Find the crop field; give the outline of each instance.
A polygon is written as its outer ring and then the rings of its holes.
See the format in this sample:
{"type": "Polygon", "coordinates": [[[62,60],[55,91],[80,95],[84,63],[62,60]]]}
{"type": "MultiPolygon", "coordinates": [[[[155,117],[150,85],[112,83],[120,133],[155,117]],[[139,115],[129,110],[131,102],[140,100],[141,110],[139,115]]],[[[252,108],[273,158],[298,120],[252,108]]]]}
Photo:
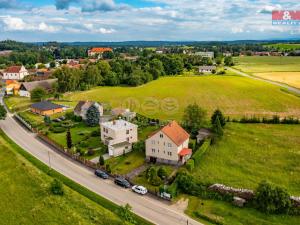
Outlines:
{"type": "Polygon", "coordinates": [[[202,157],[202,163],[193,171],[193,175],[203,182],[216,183],[221,183],[235,187],[255,189],[262,180],[268,180],[273,183],[287,189],[289,193],[296,196],[300,195],[300,127],[299,125],[277,125],[255,124],[246,124],[230,123],[226,125],[224,137],[217,144],[210,147],[202,157]]]}
{"type": "Polygon", "coordinates": [[[250,73],[255,73],[276,72],[300,72],[300,57],[293,57],[261,56],[243,56],[245,57],[240,57],[234,58],[235,64],[236,62],[235,68],[236,68],[245,72],[250,73]]]}
{"type": "Polygon", "coordinates": [[[100,87],[94,88],[88,91],[71,93],[64,96],[67,100],[71,100],[76,102],[80,100],[94,100],[111,104],[112,107],[125,107],[133,110],[151,118],[168,119],[172,119],[181,120],[184,109],[188,104],[195,102],[208,111],[209,116],[216,108],[220,108],[227,116],[234,117],[239,117],[247,115],[270,116],[276,114],[282,116],[295,116],[300,117],[300,101],[299,97],[286,93],[276,86],[260,81],[233,75],[219,76],[170,77],[160,78],[160,79],[138,87],[100,87]]]}
{"type": "Polygon", "coordinates": [[[253,75],[266,79],[276,81],[282,83],[288,84],[289,85],[300,89],[300,72],[268,72],[264,73],[253,73],[253,75]]]}
{"type": "Polygon", "coordinates": [[[56,196],[52,195],[49,189],[52,178],[51,178],[36,168],[14,150],[13,146],[0,135],[0,181],[0,220],[0,224],[10,225],[17,224],[37,225],[40,224],[86,225],[91,224],[125,224],[118,216],[74,191],[65,186],[65,196],[56,196]]]}

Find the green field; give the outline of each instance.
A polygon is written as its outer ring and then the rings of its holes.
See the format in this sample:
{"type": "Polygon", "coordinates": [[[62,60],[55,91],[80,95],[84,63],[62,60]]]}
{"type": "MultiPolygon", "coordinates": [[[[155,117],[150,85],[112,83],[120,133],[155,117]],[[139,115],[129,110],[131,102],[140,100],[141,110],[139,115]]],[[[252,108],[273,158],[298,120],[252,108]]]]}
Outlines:
{"type": "Polygon", "coordinates": [[[300,57],[287,57],[267,56],[242,56],[244,57],[240,57],[234,58],[235,64],[235,68],[236,68],[245,72],[250,73],[271,72],[299,72],[300,70],[300,57]]]}
{"type": "Polygon", "coordinates": [[[234,206],[230,203],[220,201],[210,200],[202,200],[198,198],[193,197],[189,197],[189,204],[187,209],[185,213],[194,218],[205,224],[209,225],[214,224],[207,221],[207,219],[200,219],[194,216],[196,211],[201,215],[220,222],[221,224],[228,225],[299,225],[299,217],[294,216],[280,215],[267,215],[260,212],[254,209],[250,208],[239,208],[234,206]]]}
{"type": "Polygon", "coordinates": [[[55,196],[50,193],[49,188],[52,178],[40,171],[16,152],[12,145],[5,140],[1,135],[0,138],[0,181],[0,212],[0,224],[10,225],[23,224],[29,225],[50,224],[70,225],[97,224],[125,224],[118,216],[74,191],[65,187],[66,194],[63,196],[55,196]]]}
{"type": "Polygon", "coordinates": [[[201,181],[211,183],[221,183],[235,187],[255,189],[259,182],[266,179],[275,184],[286,188],[290,194],[300,196],[300,129],[300,125],[276,125],[254,124],[245,124],[231,123],[226,125],[224,138],[213,146],[209,148],[202,158],[202,163],[193,171],[193,175],[201,181]]]}
{"type": "Polygon", "coordinates": [[[300,117],[300,98],[283,92],[279,87],[260,81],[253,80],[248,78],[230,75],[226,76],[178,77],[168,77],[160,79],[139,87],[99,87],[83,92],[77,92],[66,95],[65,98],[73,101],[86,100],[96,100],[102,102],[110,102],[113,107],[128,107],[140,113],[153,118],[181,120],[184,108],[190,103],[197,103],[211,114],[216,108],[220,108],[227,116],[236,117],[240,117],[245,114],[250,115],[264,115],[269,116],[276,114],[283,116],[290,115],[300,117]]]}
{"type": "Polygon", "coordinates": [[[296,44],[284,43],[278,43],[274,44],[269,44],[264,46],[267,47],[274,49],[274,48],[278,50],[279,51],[287,51],[296,50],[300,49],[300,44],[296,44]]]}

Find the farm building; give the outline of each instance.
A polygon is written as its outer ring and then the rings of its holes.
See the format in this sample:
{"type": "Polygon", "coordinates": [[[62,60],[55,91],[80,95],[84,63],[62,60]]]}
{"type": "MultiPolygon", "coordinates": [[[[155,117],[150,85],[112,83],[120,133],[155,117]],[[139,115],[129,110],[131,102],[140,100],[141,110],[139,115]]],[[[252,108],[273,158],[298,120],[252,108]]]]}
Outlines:
{"type": "Polygon", "coordinates": [[[216,66],[200,66],[199,68],[199,72],[202,73],[211,73],[216,70],[216,66]]]}
{"type": "Polygon", "coordinates": [[[48,92],[50,92],[53,90],[53,86],[57,81],[57,79],[48,79],[50,80],[45,80],[29,82],[25,82],[21,84],[19,92],[19,95],[23,97],[30,97],[31,95],[31,91],[39,87],[44,89],[48,92]]]}
{"type": "Polygon", "coordinates": [[[74,110],[74,114],[77,116],[81,116],[83,120],[86,120],[86,116],[87,112],[90,107],[94,106],[99,110],[100,116],[103,116],[103,108],[102,104],[98,103],[99,102],[89,101],[79,101],[74,110]]]}
{"type": "Polygon", "coordinates": [[[12,67],[8,67],[3,73],[3,79],[6,80],[22,80],[25,76],[29,75],[28,71],[27,70],[24,66],[10,66],[12,67]]]}
{"type": "Polygon", "coordinates": [[[54,115],[52,114],[63,112],[63,106],[49,102],[50,101],[43,101],[41,102],[35,103],[30,106],[30,108],[32,112],[40,115],[45,116],[54,115]]]}

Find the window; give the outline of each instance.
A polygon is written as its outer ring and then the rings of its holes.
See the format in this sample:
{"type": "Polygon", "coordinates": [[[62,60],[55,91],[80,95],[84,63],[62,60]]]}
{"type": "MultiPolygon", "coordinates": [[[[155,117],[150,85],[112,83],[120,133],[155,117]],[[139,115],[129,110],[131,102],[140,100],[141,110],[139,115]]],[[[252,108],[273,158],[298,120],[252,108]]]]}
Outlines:
{"type": "Polygon", "coordinates": [[[151,144],[155,144],[155,140],[153,140],[152,139],[151,144]]]}
{"type": "Polygon", "coordinates": [[[129,134],[129,130],[126,130],[126,134],[129,134]]]}
{"type": "Polygon", "coordinates": [[[163,134],[160,134],[160,138],[163,138],[163,134]]]}
{"type": "Polygon", "coordinates": [[[152,153],[155,153],[155,149],[152,149],[152,153]]]}
{"type": "Polygon", "coordinates": [[[172,144],[170,143],[168,143],[168,147],[172,147],[172,144]]]}

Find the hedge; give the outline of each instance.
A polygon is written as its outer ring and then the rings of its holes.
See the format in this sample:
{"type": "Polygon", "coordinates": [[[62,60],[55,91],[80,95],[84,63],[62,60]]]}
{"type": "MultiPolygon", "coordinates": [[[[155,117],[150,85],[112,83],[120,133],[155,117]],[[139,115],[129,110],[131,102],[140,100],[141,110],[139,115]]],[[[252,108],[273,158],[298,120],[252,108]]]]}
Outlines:
{"type": "MultiPolygon", "coordinates": [[[[24,150],[10,139],[3,131],[4,130],[0,129],[0,134],[17,152],[25,158],[36,167],[43,172],[52,177],[59,180],[65,184],[63,185],[65,185],[94,202],[98,204],[112,212],[117,214],[119,217],[119,206],[116,204],[93,192],[63,175],[56,171],[51,169],[51,168],[24,150]]],[[[152,223],[135,214],[134,213],[134,218],[137,222],[139,224],[143,224],[148,225],[152,224],[152,223]]]]}
{"type": "Polygon", "coordinates": [[[207,139],[197,151],[193,154],[192,159],[194,159],[195,166],[199,166],[200,164],[201,158],[203,155],[207,150],[210,145],[211,140],[209,139],[207,139]]]}

